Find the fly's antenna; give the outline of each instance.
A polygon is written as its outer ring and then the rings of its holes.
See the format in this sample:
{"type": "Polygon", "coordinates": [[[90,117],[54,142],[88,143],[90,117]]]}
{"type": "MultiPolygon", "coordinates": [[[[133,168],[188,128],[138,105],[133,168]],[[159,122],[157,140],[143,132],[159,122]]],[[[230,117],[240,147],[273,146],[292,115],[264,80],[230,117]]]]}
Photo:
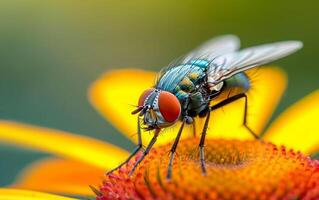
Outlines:
{"type": "Polygon", "coordinates": [[[145,108],[142,106],[140,106],[138,107],[130,113],[133,115],[134,115],[138,113],[145,108]]]}
{"type": "Polygon", "coordinates": [[[149,107],[150,106],[138,106],[138,107],[130,113],[133,115],[134,115],[138,113],[140,113],[139,116],[140,116],[144,115],[146,111],[149,107]]]}
{"type": "Polygon", "coordinates": [[[144,105],[140,111],[139,116],[143,116],[145,114],[148,109],[150,109],[150,106],[148,105],[145,106],[144,105]]]}

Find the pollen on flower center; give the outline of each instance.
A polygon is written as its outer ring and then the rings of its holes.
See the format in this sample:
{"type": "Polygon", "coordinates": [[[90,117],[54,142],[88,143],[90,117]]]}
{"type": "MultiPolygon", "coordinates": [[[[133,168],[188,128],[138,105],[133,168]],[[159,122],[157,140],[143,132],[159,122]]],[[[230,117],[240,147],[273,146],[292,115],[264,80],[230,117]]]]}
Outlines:
{"type": "MultiPolygon", "coordinates": [[[[238,143],[237,145],[235,141],[229,142],[230,141],[225,141],[219,140],[221,141],[216,142],[216,144],[206,145],[205,148],[205,160],[208,167],[211,165],[215,167],[219,166],[222,167],[232,167],[239,166],[243,164],[247,163],[252,155],[247,151],[242,151],[244,150],[238,143]]],[[[199,152],[198,147],[197,145],[191,147],[189,146],[188,145],[184,151],[185,154],[181,157],[186,160],[188,159],[198,164],[199,162],[199,152]]]]}
{"type": "Polygon", "coordinates": [[[199,138],[194,138],[180,141],[174,162],[172,180],[166,181],[166,173],[169,156],[170,144],[155,148],[150,153],[137,169],[132,177],[128,177],[128,173],[134,163],[134,159],[117,171],[105,177],[105,179],[100,189],[102,195],[96,198],[100,200],[109,199],[286,199],[311,199],[319,196],[319,163],[297,152],[265,142],[257,141],[248,141],[208,139],[205,143],[205,154],[207,171],[207,175],[203,176],[200,168],[198,144],[199,138]]]}

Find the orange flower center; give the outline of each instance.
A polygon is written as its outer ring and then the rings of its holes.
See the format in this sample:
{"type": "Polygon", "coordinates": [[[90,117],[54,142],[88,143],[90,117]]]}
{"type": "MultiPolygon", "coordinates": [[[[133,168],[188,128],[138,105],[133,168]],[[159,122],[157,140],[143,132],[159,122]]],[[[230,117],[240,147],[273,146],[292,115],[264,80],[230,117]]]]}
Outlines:
{"type": "Polygon", "coordinates": [[[116,199],[314,199],[319,197],[319,162],[294,151],[265,142],[255,141],[221,140],[207,139],[205,143],[205,154],[207,171],[207,175],[203,176],[201,171],[199,159],[198,138],[193,138],[180,141],[174,161],[172,177],[170,181],[166,180],[166,174],[169,157],[170,144],[154,148],[140,165],[131,177],[128,177],[128,173],[134,163],[136,158],[120,169],[105,177],[105,179],[100,189],[101,194],[96,198],[99,200],[116,199]]]}

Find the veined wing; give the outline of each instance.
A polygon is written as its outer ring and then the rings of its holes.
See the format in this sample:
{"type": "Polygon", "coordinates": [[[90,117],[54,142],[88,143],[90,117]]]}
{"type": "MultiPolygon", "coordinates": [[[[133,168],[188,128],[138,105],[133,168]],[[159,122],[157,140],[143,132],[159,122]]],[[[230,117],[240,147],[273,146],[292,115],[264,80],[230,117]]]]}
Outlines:
{"type": "Polygon", "coordinates": [[[281,58],[293,53],[302,48],[303,44],[299,41],[284,41],[280,42],[268,44],[247,48],[237,52],[230,53],[216,57],[209,65],[208,73],[208,83],[212,85],[216,84],[232,76],[237,73],[241,72],[254,67],[262,65],[281,58]]]}
{"type": "Polygon", "coordinates": [[[169,70],[175,67],[179,66],[183,64],[187,64],[189,61],[201,59],[209,61],[217,57],[217,56],[225,54],[236,51],[240,46],[240,41],[238,37],[233,35],[222,35],[224,36],[219,36],[211,39],[185,55],[171,62],[168,66],[168,67],[162,69],[159,74],[156,82],[169,70]]]}
{"type": "Polygon", "coordinates": [[[234,52],[240,48],[240,41],[238,37],[233,35],[222,35],[224,36],[219,36],[211,39],[201,45],[195,49],[184,56],[180,62],[182,63],[180,64],[185,64],[192,60],[201,59],[209,61],[220,55],[223,55],[229,53],[234,52]]]}

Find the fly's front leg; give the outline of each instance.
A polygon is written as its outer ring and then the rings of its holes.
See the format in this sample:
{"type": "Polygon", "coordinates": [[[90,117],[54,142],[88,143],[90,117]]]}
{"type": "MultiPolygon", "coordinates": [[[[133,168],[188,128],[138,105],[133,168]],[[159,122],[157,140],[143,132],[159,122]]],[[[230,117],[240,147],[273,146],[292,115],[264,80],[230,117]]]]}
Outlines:
{"type": "Polygon", "coordinates": [[[142,142],[141,129],[140,120],[140,116],[138,116],[137,123],[137,128],[138,142],[137,146],[135,148],[128,158],[118,166],[107,173],[107,175],[120,168],[125,164],[130,161],[132,157],[133,157],[141,150],[143,146],[142,142]]]}
{"type": "Polygon", "coordinates": [[[159,134],[159,133],[161,129],[155,129],[155,132],[153,137],[148,145],[140,158],[138,159],[129,173],[129,176],[131,176],[134,172],[139,164],[143,161],[145,157],[149,152],[155,143],[159,134]]]}
{"type": "Polygon", "coordinates": [[[245,93],[242,93],[235,95],[228,98],[222,101],[215,105],[214,105],[209,109],[212,111],[222,107],[226,105],[242,98],[246,99],[245,100],[244,113],[243,120],[243,124],[245,127],[251,134],[254,138],[259,140],[261,138],[258,135],[253,132],[247,124],[247,118],[248,102],[247,95],[245,93]]]}
{"type": "Polygon", "coordinates": [[[187,122],[189,117],[185,116],[182,122],[182,124],[179,130],[175,140],[171,148],[170,152],[170,156],[169,163],[167,169],[167,173],[166,177],[168,180],[171,179],[172,169],[173,162],[176,149],[178,145],[178,143],[180,139],[181,134],[185,124],[185,122],[187,122]]]}
{"type": "Polygon", "coordinates": [[[207,131],[210,118],[210,110],[207,114],[205,122],[201,136],[200,141],[199,147],[200,153],[200,160],[202,172],[205,176],[206,174],[206,167],[205,160],[204,147],[205,139],[207,131]]]}

